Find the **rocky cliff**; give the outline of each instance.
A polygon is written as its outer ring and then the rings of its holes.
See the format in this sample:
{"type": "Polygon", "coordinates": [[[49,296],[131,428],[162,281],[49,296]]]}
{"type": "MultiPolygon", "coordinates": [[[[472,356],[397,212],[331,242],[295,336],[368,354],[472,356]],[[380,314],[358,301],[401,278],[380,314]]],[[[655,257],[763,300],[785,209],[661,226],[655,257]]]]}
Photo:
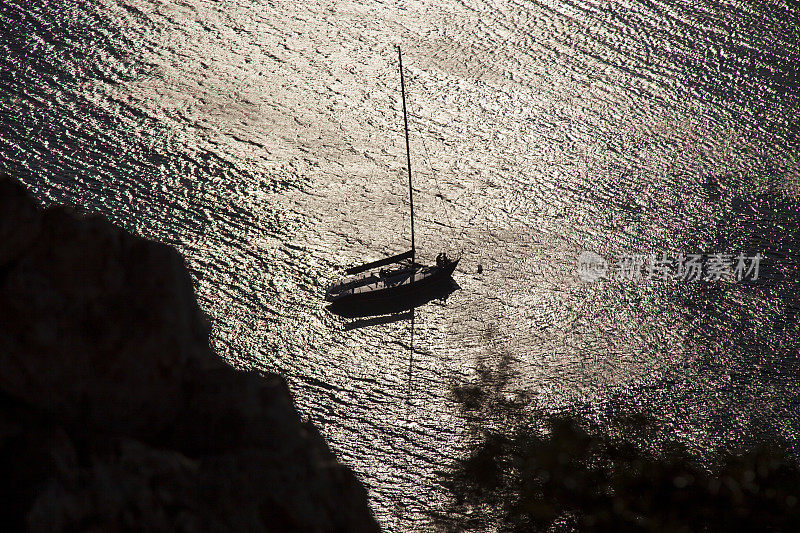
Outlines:
{"type": "Polygon", "coordinates": [[[2,472],[0,510],[5,525],[35,531],[109,529],[300,531],[377,531],[377,526],[368,508],[365,490],[348,469],[339,464],[314,427],[301,421],[282,377],[240,372],[223,363],[208,346],[208,327],[198,306],[183,259],[173,248],[128,234],[99,216],[81,217],[60,206],[39,210],[18,182],[0,175],[0,466],[2,472]]]}

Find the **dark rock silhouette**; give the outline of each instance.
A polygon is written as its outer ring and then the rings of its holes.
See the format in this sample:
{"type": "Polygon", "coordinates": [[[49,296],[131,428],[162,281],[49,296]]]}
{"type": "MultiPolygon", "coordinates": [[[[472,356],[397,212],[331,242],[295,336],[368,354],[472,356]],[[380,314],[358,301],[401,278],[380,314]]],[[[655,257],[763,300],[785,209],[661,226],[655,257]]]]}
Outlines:
{"type": "Polygon", "coordinates": [[[62,206],[39,210],[20,183],[0,175],[0,451],[3,487],[0,502],[3,523],[14,529],[47,530],[113,529],[300,531],[378,531],[363,488],[350,471],[338,463],[315,428],[299,418],[284,380],[280,376],[238,372],[224,363],[209,348],[207,324],[195,300],[190,278],[180,255],[170,247],[130,235],[98,216],[78,216],[62,206]]]}

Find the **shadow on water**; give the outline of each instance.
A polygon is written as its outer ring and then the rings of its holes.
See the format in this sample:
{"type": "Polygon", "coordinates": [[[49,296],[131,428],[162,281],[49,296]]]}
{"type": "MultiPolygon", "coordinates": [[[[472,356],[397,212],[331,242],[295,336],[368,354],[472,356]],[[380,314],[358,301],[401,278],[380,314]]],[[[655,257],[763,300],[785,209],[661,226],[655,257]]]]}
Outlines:
{"type": "Polygon", "coordinates": [[[352,321],[347,323],[344,328],[346,330],[358,329],[375,325],[388,324],[405,320],[409,320],[413,318],[414,308],[410,309],[410,310],[392,314],[361,318],[352,321]]]}
{"type": "Polygon", "coordinates": [[[505,388],[513,361],[502,353],[495,367],[479,367],[476,381],[456,384],[452,391],[460,415],[466,421],[474,443],[469,452],[441,474],[442,483],[452,496],[448,505],[431,514],[441,531],[797,531],[800,526],[800,468],[784,442],[776,441],[742,449],[718,449],[703,461],[680,441],[660,439],[661,425],[652,414],[639,411],[618,415],[602,427],[577,415],[548,415],[535,409],[526,393],[509,393],[505,388]]]}

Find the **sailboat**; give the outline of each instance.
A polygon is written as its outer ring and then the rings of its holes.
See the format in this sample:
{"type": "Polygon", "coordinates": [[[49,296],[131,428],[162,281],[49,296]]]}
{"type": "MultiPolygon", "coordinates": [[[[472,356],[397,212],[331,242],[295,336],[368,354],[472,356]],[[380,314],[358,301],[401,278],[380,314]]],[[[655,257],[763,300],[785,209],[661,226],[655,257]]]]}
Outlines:
{"type": "Polygon", "coordinates": [[[436,265],[425,266],[416,262],[416,252],[414,236],[414,217],[411,160],[406,102],[401,50],[397,46],[399,62],[407,161],[411,228],[411,249],[407,251],[390,257],[349,268],[344,272],[349,276],[327,288],[324,299],[337,305],[383,303],[388,304],[417,296],[422,293],[436,291],[453,282],[451,276],[457,265],[460,258],[449,258],[446,253],[441,253],[437,256],[436,265]]]}

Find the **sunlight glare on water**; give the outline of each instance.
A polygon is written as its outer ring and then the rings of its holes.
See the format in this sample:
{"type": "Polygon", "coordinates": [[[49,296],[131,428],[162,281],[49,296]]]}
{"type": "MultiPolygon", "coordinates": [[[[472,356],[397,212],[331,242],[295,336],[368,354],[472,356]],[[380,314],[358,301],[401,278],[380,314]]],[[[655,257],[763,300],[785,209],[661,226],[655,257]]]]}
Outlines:
{"type": "Polygon", "coordinates": [[[21,178],[44,204],[67,203],[107,217],[139,234],[177,246],[188,260],[202,306],[212,318],[214,348],[235,367],[279,372],[287,378],[301,413],[318,426],[334,451],[364,481],[380,524],[390,532],[430,529],[430,514],[445,496],[437,475],[465,449],[464,423],[456,414],[450,387],[506,353],[516,364],[515,386],[530,391],[545,410],[558,411],[586,404],[598,419],[613,406],[648,406],[668,421],[669,429],[696,447],[768,433],[795,440],[797,387],[798,118],[799,10],[790,2],[592,0],[424,2],[95,1],[55,2],[7,0],[0,8],[6,26],[0,48],[0,167],[21,178]],[[454,277],[462,289],[416,311],[413,368],[408,379],[410,330],[407,320],[346,331],[344,320],[325,311],[321,295],[343,267],[407,250],[409,218],[396,50],[403,47],[411,126],[417,244],[422,259],[429,262],[442,250],[460,250],[464,256],[454,277]],[[586,249],[605,257],[662,252],[763,253],[765,274],[759,284],[600,281],[585,285],[576,276],[576,257],[586,249]]]}

